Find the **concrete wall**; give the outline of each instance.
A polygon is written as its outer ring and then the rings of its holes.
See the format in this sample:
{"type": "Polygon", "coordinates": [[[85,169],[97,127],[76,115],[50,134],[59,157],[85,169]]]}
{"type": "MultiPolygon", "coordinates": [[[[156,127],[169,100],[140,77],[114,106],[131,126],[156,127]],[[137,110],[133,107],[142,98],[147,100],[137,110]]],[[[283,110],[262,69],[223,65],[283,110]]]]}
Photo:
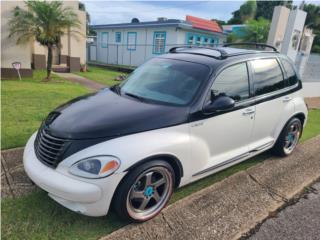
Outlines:
{"type": "Polygon", "coordinates": [[[69,50],[68,54],[70,58],[79,58],[80,60],[80,64],[86,64],[86,13],[83,11],[77,11],[78,18],[81,23],[80,29],[76,28],[71,28],[68,34],[69,40],[69,50]]]}
{"type": "Polygon", "coordinates": [[[16,43],[17,39],[16,37],[9,38],[9,28],[8,24],[9,20],[12,16],[12,9],[17,6],[24,8],[24,2],[8,1],[1,1],[1,74],[1,78],[10,77],[17,77],[16,71],[12,67],[12,63],[17,61],[21,63],[21,75],[28,76],[32,75],[31,66],[31,58],[32,44],[29,42],[17,45],[16,43]]]}
{"type": "MultiPolygon", "coordinates": [[[[180,45],[186,45],[187,43],[186,37],[188,32],[197,32],[196,30],[192,30],[188,31],[183,29],[178,29],[175,27],[160,27],[156,28],[148,28],[126,29],[115,29],[97,30],[97,42],[93,44],[96,45],[96,52],[95,54],[91,52],[88,54],[92,56],[95,55],[96,57],[96,61],[108,64],[129,65],[134,66],[138,66],[146,61],[151,58],[158,55],[158,54],[153,53],[154,32],[166,32],[165,52],[168,52],[170,48],[180,45]],[[127,41],[129,32],[137,32],[136,49],[134,50],[128,50],[127,41]],[[108,36],[108,42],[107,47],[102,47],[102,34],[107,32],[108,36]],[[116,32],[121,32],[121,41],[119,44],[115,40],[116,36],[116,32]]],[[[226,40],[226,36],[219,36],[220,43],[226,40]]],[[[206,34],[209,36],[214,36],[218,37],[218,35],[210,34],[206,34]]],[[[88,49],[93,50],[95,49],[89,46],[88,49]]]]}
{"type": "Polygon", "coordinates": [[[287,26],[284,38],[281,50],[281,53],[286,54],[293,61],[295,61],[302,35],[305,21],[307,13],[303,11],[297,9],[291,11],[289,17],[287,26]]]}
{"type": "Polygon", "coordinates": [[[290,12],[290,9],[287,8],[282,6],[276,6],[274,9],[272,20],[268,37],[267,44],[274,46],[279,50],[281,50],[282,45],[285,33],[288,20],[290,12]]]}

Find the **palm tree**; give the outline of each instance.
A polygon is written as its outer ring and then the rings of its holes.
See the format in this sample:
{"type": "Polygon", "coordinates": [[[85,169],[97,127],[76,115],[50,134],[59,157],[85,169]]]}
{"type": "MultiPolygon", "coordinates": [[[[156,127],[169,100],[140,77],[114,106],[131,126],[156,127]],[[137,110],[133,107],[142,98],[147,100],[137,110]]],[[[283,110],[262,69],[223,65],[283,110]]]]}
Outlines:
{"type": "Polygon", "coordinates": [[[31,40],[35,40],[48,49],[47,62],[47,80],[50,80],[51,76],[52,60],[52,51],[54,46],[59,46],[60,40],[64,33],[68,31],[75,32],[81,35],[81,33],[75,30],[70,30],[71,28],[75,29],[80,28],[80,21],[79,21],[76,13],[71,8],[67,7],[63,8],[63,3],[59,1],[26,1],[25,3],[27,8],[26,10],[16,7],[13,11],[13,16],[9,22],[10,33],[8,37],[17,36],[17,44],[31,40]]]}

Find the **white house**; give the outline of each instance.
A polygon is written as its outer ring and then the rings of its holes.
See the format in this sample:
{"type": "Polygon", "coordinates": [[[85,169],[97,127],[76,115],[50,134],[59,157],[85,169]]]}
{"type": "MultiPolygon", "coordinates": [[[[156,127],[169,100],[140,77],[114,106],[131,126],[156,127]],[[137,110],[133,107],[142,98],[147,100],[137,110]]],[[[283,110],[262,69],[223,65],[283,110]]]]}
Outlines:
{"type": "Polygon", "coordinates": [[[168,52],[171,47],[182,45],[191,45],[214,46],[218,46],[226,41],[226,36],[216,22],[191,16],[186,16],[186,20],[159,18],[155,21],[145,22],[141,22],[137,19],[133,19],[131,23],[100,25],[93,25],[91,28],[97,32],[97,38],[94,42],[89,44],[88,51],[88,55],[89,61],[96,61],[108,64],[113,64],[137,66],[141,64],[151,57],[168,52]]]}

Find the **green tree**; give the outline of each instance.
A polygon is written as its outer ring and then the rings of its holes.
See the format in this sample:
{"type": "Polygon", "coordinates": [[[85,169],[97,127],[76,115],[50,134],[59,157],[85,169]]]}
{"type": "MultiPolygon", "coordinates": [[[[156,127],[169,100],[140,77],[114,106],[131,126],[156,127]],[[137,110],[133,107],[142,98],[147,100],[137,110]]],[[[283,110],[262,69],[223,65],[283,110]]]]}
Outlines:
{"type": "Polygon", "coordinates": [[[303,10],[307,12],[306,22],[305,23],[306,27],[313,29],[313,33],[316,35],[314,39],[312,48],[312,52],[315,52],[320,53],[320,5],[310,4],[304,4],[303,6],[303,10]]]}
{"type": "Polygon", "coordinates": [[[8,37],[17,36],[17,45],[31,40],[35,40],[48,49],[47,64],[47,80],[50,80],[51,76],[52,62],[52,51],[54,46],[58,46],[61,38],[67,30],[81,34],[76,30],[70,30],[71,28],[76,29],[80,28],[80,22],[78,19],[77,15],[72,8],[67,7],[63,8],[63,3],[59,1],[52,1],[48,2],[44,1],[26,1],[25,3],[27,8],[26,10],[16,7],[13,11],[13,16],[9,22],[10,33],[8,37]]]}
{"type": "Polygon", "coordinates": [[[241,5],[240,8],[240,17],[242,22],[244,23],[249,20],[254,18],[256,14],[257,6],[257,4],[255,0],[248,0],[248,1],[241,5]]]}
{"type": "Polygon", "coordinates": [[[243,36],[239,37],[242,42],[246,42],[265,43],[267,40],[270,27],[270,21],[261,17],[257,20],[253,19],[247,21],[246,25],[243,31],[244,32],[243,36]]]}
{"type": "Polygon", "coordinates": [[[228,22],[228,24],[242,24],[246,22],[247,20],[252,19],[255,17],[256,13],[257,3],[256,5],[256,0],[248,0],[240,6],[240,9],[233,12],[233,16],[228,22]]]}
{"type": "Polygon", "coordinates": [[[229,19],[227,23],[232,25],[235,24],[241,24],[243,23],[240,16],[240,10],[235,10],[237,11],[232,12],[233,17],[230,19],[229,19]]]}
{"type": "Polygon", "coordinates": [[[303,6],[303,10],[308,13],[306,18],[305,25],[309,28],[316,29],[320,30],[320,5],[310,4],[304,4],[303,6]]]}
{"type": "Polygon", "coordinates": [[[261,17],[266,18],[264,19],[272,20],[273,12],[275,7],[278,6],[285,6],[289,8],[292,8],[292,0],[286,1],[264,1],[258,0],[257,3],[257,9],[255,17],[255,19],[259,19],[261,17]]]}

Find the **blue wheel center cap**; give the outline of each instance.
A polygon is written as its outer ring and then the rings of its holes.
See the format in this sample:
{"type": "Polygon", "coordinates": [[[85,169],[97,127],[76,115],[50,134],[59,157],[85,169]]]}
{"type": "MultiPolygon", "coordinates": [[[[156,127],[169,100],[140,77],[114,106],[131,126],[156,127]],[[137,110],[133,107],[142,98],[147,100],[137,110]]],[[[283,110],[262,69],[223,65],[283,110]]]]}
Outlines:
{"type": "Polygon", "coordinates": [[[288,137],[288,139],[291,143],[294,139],[294,138],[293,134],[289,134],[288,137]]]}
{"type": "Polygon", "coordinates": [[[144,194],[145,196],[150,197],[153,195],[154,191],[152,186],[149,186],[145,189],[144,194]]]}

